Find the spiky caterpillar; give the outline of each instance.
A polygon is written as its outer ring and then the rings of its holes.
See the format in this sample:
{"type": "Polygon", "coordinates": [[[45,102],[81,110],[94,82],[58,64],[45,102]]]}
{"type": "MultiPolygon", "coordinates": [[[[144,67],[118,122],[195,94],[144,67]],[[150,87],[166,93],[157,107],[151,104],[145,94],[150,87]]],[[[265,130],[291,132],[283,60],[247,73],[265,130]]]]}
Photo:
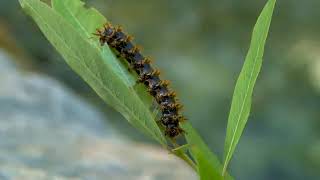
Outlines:
{"type": "Polygon", "coordinates": [[[159,74],[160,74],[159,70],[155,70],[150,64],[151,60],[143,56],[140,52],[140,48],[132,44],[132,37],[125,34],[120,27],[115,28],[109,23],[104,25],[102,29],[98,29],[94,35],[99,36],[99,40],[101,45],[107,44],[118,52],[118,56],[123,57],[127,61],[130,66],[130,69],[133,69],[138,75],[138,82],[143,83],[147,87],[148,91],[155,99],[159,106],[161,110],[161,116],[159,121],[163,126],[165,130],[165,135],[171,138],[174,138],[184,132],[181,128],[179,123],[186,119],[180,114],[180,110],[182,107],[177,101],[176,97],[176,93],[168,88],[168,81],[162,80],[160,79],[159,74]]]}

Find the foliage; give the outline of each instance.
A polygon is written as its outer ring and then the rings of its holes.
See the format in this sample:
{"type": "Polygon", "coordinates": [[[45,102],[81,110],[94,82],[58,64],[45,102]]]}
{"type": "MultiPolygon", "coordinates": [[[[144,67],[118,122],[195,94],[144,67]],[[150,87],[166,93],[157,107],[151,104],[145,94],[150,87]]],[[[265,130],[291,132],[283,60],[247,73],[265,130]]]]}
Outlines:
{"type": "MultiPolygon", "coordinates": [[[[52,0],[50,6],[38,0],[20,0],[20,3],[25,12],[31,16],[44,34],[73,70],[79,74],[96,92],[103,100],[118,111],[135,127],[158,142],[163,146],[167,146],[167,141],[156,122],[156,113],[151,109],[152,99],[146,92],[144,87],[135,83],[136,76],[127,71],[127,67],[121,60],[117,59],[108,46],[101,47],[96,38],[92,38],[92,33],[108,21],[98,11],[92,8],[88,9],[84,7],[84,3],[79,0],[52,0]]],[[[207,146],[198,134],[187,121],[181,125],[186,132],[185,136],[188,143],[187,151],[190,151],[191,158],[184,149],[179,147],[171,151],[176,155],[184,160],[199,173],[201,180],[222,179],[233,179],[228,173],[224,176],[226,169],[243,130],[249,114],[251,103],[251,97],[254,85],[261,67],[264,45],[266,40],[273,10],[276,0],[269,0],[261,14],[254,29],[250,48],[236,86],[228,122],[228,126],[225,149],[225,162],[223,166],[215,154],[211,152],[207,146]]]]}
{"type": "Polygon", "coordinates": [[[273,11],[275,4],[276,0],[270,0],[266,5],[261,13],[253,30],[253,32],[250,47],[246,57],[245,62],[242,69],[237,81],[234,92],[229,116],[228,121],[227,132],[225,142],[225,159],[224,163],[223,174],[225,172],[228,164],[231,159],[231,157],[240,138],[249,116],[251,105],[252,95],[254,86],[262,65],[262,61],[264,50],[264,48],[268,33],[273,11]]]}

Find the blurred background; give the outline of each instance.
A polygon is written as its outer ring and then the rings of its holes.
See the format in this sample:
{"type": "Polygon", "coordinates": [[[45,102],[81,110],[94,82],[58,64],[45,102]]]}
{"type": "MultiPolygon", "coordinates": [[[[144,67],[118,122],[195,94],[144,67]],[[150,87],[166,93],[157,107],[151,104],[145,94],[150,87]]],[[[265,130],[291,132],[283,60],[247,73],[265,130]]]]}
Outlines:
{"type": "MultiPolygon", "coordinates": [[[[213,0],[186,0],[180,1],[160,0],[87,0],[88,5],[96,8],[114,24],[121,24],[127,32],[134,35],[136,43],[144,46],[144,54],[154,57],[156,66],[162,70],[163,77],[172,81],[172,85],[185,107],[184,111],[187,117],[209,145],[212,150],[222,159],[228,114],[235,83],[242,66],[249,44],[253,26],[266,1],[238,0],[227,0],[223,1],[213,0]]],[[[265,51],[263,67],[255,88],[251,115],[243,135],[237,148],[230,166],[230,173],[237,179],[255,180],[284,179],[320,179],[320,33],[320,1],[279,0],[276,6],[265,51]]],[[[58,83],[75,96],[90,107],[98,115],[82,116],[86,111],[79,109],[70,110],[69,115],[85,121],[92,119],[103,119],[105,126],[122,135],[124,139],[143,144],[150,144],[154,143],[130,126],[122,116],[109,107],[73,72],[40,32],[35,23],[21,11],[18,0],[0,0],[0,53],[9,55],[23,77],[25,72],[38,74],[55,82],[50,84],[46,79],[37,83],[44,87],[34,99],[38,100],[47,97],[46,93],[58,83]]],[[[16,98],[20,85],[15,78],[6,78],[10,73],[5,70],[4,62],[0,62],[2,74],[0,85],[16,98]],[[9,89],[12,83],[17,84],[9,89]]],[[[4,109],[9,110],[18,106],[5,98],[0,98],[1,120],[6,119],[4,109]]],[[[32,111],[37,115],[48,102],[43,101],[43,106],[35,106],[34,110],[28,103],[28,114],[32,111]]],[[[40,141],[47,142],[48,131],[41,131],[42,137],[40,141]]],[[[68,115],[61,125],[52,125],[58,129],[65,127],[63,123],[69,123],[68,115]]],[[[51,104],[61,107],[57,98],[53,98],[51,104]]],[[[32,160],[31,164],[41,166],[46,163],[32,160]]],[[[27,110],[21,107],[15,112],[15,116],[27,110]]],[[[70,106],[77,106],[77,101],[62,110],[67,111],[70,106]]],[[[1,141],[6,142],[7,136],[1,134],[1,141]]],[[[0,90],[0,96],[6,98],[7,94],[0,90]]],[[[31,117],[32,127],[38,122],[31,117]]],[[[104,128],[93,131],[104,133],[104,128]]],[[[23,141],[16,138],[16,145],[23,141]]],[[[30,78],[31,83],[38,80],[30,78]]],[[[42,116],[50,116],[49,112],[42,116]]],[[[53,92],[54,96],[60,92],[53,92]]],[[[64,146],[61,142],[58,146],[64,146]]],[[[56,147],[57,143],[51,145],[56,147]]]]}

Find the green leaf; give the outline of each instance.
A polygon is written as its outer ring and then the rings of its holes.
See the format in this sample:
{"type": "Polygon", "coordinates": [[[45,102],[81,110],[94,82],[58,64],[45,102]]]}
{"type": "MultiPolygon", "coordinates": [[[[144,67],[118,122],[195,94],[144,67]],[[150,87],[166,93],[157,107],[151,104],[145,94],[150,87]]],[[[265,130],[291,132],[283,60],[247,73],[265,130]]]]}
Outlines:
{"type": "MultiPolygon", "coordinates": [[[[96,31],[97,28],[101,28],[102,25],[108,22],[106,18],[95,9],[91,8],[88,9],[84,7],[85,3],[79,0],[52,0],[52,6],[54,10],[60,14],[86,39],[93,39],[94,45],[100,48],[100,44],[98,42],[98,37],[94,38],[92,37],[92,33],[96,31]]],[[[132,86],[137,94],[147,107],[151,107],[153,103],[152,97],[147,93],[147,89],[142,85],[137,85],[136,81],[137,77],[133,77],[135,76],[127,70],[129,64],[121,63],[126,61],[123,58],[121,62],[111,51],[109,46],[103,46],[101,53],[103,58],[114,70],[120,78],[130,86],[132,86]]],[[[155,112],[152,113],[156,116],[158,114],[155,112]]]]}
{"type": "MultiPolygon", "coordinates": [[[[76,27],[67,21],[58,13],[44,3],[38,0],[20,0],[20,3],[25,12],[31,16],[44,34],[75,72],[76,72],[92,87],[102,99],[113,107],[118,111],[134,126],[155,139],[165,147],[166,141],[155,121],[154,116],[146,105],[137,94],[128,81],[124,79],[117,69],[121,66],[116,67],[111,63],[113,55],[110,51],[105,53],[109,56],[104,56],[102,51],[109,49],[107,48],[101,48],[95,44],[89,39],[87,34],[85,33],[91,30],[80,30],[76,27]]],[[[96,16],[88,16],[87,21],[91,20],[97,23],[101,22],[101,19],[96,20],[96,16]]],[[[78,9],[79,12],[84,10],[81,5],[78,9]]],[[[89,26],[93,29],[95,25],[89,26]]],[[[90,10],[88,12],[94,14],[90,10]]]]}
{"type": "MultiPolygon", "coordinates": [[[[191,154],[195,161],[196,161],[198,169],[198,174],[200,175],[200,179],[203,180],[220,180],[224,179],[224,177],[222,177],[222,165],[216,155],[211,152],[207,145],[206,145],[198,134],[192,126],[187,122],[183,123],[182,124],[183,129],[187,132],[185,136],[190,147],[191,154]]],[[[225,179],[230,180],[234,179],[228,174],[227,173],[225,179]]]]}
{"type": "Polygon", "coordinates": [[[84,37],[91,37],[93,32],[95,32],[96,28],[102,27],[103,24],[107,22],[107,19],[96,10],[97,9],[91,8],[86,8],[84,7],[85,3],[79,0],[52,0],[51,3],[53,9],[57,12],[62,15],[64,19],[68,21],[72,26],[76,28],[81,35],[84,35],[84,37]]]}
{"type": "MultiPolygon", "coordinates": [[[[79,0],[51,0],[52,8],[62,16],[63,16],[64,20],[68,21],[79,33],[85,39],[93,39],[93,45],[100,49],[100,45],[98,42],[98,38],[93,36],[93,34],[97,28],[101,28],[107,21],[106,18],[95,9],[91,8],[88,9],[84,7],[85,3],[79,0]]],[[[130,86],[134,86],[136,83],[136,81],[132,74],[129,73],[125,64],[120,62],[111,51],[108,46],[104,46],[101,50],[101,53],[104,59],[110,66],[117,73],[120,78],[130,86]]]]}
{"type": "Polygon", "coordinates": [[[261,68],[264,48],[268,33],[276,0],[269,0],[262,11],[257,21],[253,31],[250,47],[248,52],[242,69],[237,81],[234,92],[230,111],[228,121],[226,137],[225,142],[224,157],[225,157],[224,161],[223,174],[225,172],[240,138],[247,121],[250,112],[253,89],[257,78],[261,68]]]}
{"type": "MultiPolygon", "coordinates": [[[[147,93],[147,89],[142,85],[137,85],[136,81],[137,77],[134,77],[134,75],[128,71],[128,64],[125,64],[126,61],[123,58],[121,62],[110,49],[108,45],[101,48],[101,46],[98,42],[98,37],[94,38],[92,37],[92,33],[96,31],[97,28],[101,28],[101,26],[107,22],[106,18],[95,9],[93,8],[84,8],[85,3],[79,0],[52,0],[52,6],[55,11],[62,15],[64,19],[68,21],[75,29],[79,31],[80,35],[84,36],[85,39],[93,39],[93,45],[100,49],[101,54],[104,59],[117,74],[128,86],[132,86],[137,94],[143,102],[147,108],[153,106],[153,101],[152,97],[147,93]]],[[[153,116],[156,117],[157,115],[156,108],[154,113],[153,111],[153,116]]],[[[149,126],[154,126],[153,121],[149,126]]],[[[146,121],[147,124],[150,121],[146,121]]]]}

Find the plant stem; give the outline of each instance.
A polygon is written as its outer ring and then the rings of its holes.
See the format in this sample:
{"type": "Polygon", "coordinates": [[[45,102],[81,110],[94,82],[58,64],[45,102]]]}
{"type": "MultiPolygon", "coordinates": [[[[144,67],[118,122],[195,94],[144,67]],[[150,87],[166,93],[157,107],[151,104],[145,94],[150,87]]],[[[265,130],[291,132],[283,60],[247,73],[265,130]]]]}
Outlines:
{"type": "Polygon", "coordinates": [[[197,168],[196,164],[189,158],[190,157],[185,154],[186,153],[179,152],[175,152],[175,155],[179,157],[187,163],[193,170],[197,172],[198,171],[197,168]]]}
{"type": "Polygon", "coordinates": [[[171,142],[176,149],[177,150],[170,150],[171,152],[180,158],[188,164],[193,170],[197,172],[198,171],[197,168],[196,163],[195,165],[194,161],[192,161],[188,155],[182,150],[185,148],[179,149],[180,146],[181,148],[181,146],[171,140],[171,142]]]}

